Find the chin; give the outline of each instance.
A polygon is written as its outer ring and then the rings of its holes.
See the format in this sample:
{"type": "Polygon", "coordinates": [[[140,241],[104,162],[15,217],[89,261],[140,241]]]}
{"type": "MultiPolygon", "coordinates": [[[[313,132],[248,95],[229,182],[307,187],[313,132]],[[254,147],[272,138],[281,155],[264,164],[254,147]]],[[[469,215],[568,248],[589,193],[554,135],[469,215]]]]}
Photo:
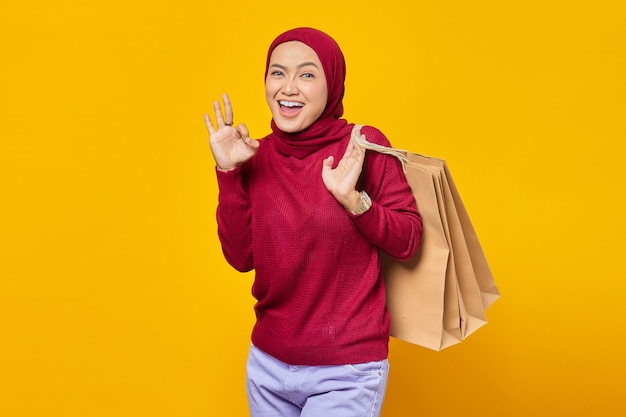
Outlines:
{"type": "Polygon", "coordinates": [[[296,133],[301,131],[305,129],[307,127],[301,127],[301,124],[295,121],[291,122],[286,122],[281,120],[277,120],[275,117],[275,122],[278,128],[282,131],[286,133],[296,133]]]}

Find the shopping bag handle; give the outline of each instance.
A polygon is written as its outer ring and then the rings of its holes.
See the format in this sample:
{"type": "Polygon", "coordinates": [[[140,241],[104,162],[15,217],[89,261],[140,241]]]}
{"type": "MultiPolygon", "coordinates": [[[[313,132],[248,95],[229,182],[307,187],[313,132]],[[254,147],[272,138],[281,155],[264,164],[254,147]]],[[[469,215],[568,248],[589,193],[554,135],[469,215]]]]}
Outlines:
{"type": "Polygon", "coordinates": [[[397,148],[389,147],[372,143],[363,138],[359,137],[360,130],[363,125],[354,124],[355,125],[352,131],[352,139],[363,148],[369,150],[375,151],[384,154],[390,155],[395,157],[401,162],[403,170],[406,174],[406,165],[409,161],[407,156],[409,153],[409,151],[397,148]]]}

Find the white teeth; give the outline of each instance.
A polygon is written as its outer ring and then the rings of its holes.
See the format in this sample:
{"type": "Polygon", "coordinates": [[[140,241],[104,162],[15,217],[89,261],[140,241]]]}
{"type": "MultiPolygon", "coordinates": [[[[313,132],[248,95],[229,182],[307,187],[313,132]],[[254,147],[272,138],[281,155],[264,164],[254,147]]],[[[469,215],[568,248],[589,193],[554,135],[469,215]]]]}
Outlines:
{"type": "Polygon", "coordinates": [[[279,103],[281,106],[292,107],[302,107],[305,105],[302,103],[298,102],[282,101],[283,100],[279,101],[279,103]]]}

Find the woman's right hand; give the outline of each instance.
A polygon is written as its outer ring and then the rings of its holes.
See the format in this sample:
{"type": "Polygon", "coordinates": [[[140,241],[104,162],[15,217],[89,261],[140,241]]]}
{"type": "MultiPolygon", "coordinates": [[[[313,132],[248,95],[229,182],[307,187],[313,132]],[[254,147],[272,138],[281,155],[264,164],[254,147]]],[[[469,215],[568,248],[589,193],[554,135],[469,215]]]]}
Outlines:
{"type": "Polygon", "coordinates": [[[260,143],[250,138],[249,133],[245,124],[240,124],[233,128],[233,113],[231,104],[227,94],[222,95],[224,103],[224,116],[222,112],[219,101],[214,101],[214,109],[216,122],[216,126],[214,126],[208,114],[205,114],[205,120],[210,136],[209,140],[211,151],[215,160],[218,170],[225,171],[231,170],[244,163],[255,155],[259,147],[260,143]]]}

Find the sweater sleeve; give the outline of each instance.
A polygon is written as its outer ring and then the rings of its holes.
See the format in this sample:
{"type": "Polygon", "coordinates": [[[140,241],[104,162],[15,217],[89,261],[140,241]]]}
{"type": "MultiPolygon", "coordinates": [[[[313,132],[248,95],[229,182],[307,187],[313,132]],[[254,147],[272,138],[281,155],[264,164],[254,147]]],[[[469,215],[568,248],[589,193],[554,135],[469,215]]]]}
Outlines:
{"type": "MultiPolygon", "coordinates": [[[[421,243],[423,227],[421,216],[414,198],[399,161],[394,157],[367,150],[366,158],[361,179],[361,186],[370,196],[372,200],[372,206],[368,211],[360,215],[352,215],[355,224],[361,232],[365,236],[380,249],[396,259],[403,261],[409,260],[417,251],[421,243]]],[[[364,127],[361,131],[369,141],[382,145],[390,146],[389,142],[381,132],[371,127],[364,127]]]]}
{"type": "Polygon", "coordinates": [[[217,212],[218,235],[220,240],[225,258],[229,264],[239,271],[246,272],[253,269],[252,235],[251,224],[251,210],[247,193],[244,186],[244,171],[241,166],[231,171],[223,172],[216,169],[217,179],[219,190],[217,212]]]}

